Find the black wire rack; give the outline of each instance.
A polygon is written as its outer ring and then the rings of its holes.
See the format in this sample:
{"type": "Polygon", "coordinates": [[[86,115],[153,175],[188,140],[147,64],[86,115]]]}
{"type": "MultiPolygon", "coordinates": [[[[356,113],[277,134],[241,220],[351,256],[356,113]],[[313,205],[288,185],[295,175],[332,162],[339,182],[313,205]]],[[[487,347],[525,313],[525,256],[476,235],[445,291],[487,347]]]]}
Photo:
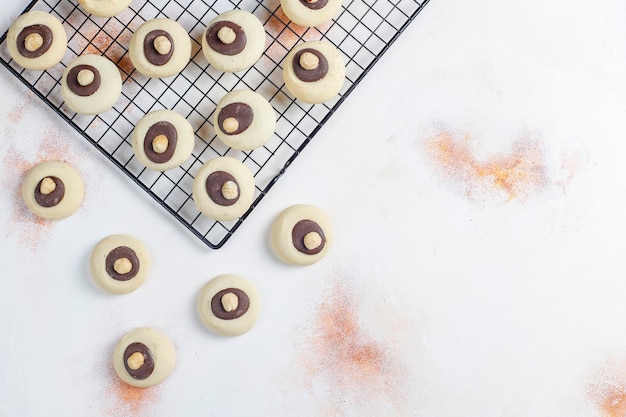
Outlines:
{"type": "Polygon", "coordinates": [[[339,15],[329,24],[306,29],[293,24],[283,13],[278,0],[165,0],[133,1],[128,9],[119,15],[108,19],[91,16],[79,7],[76,0],[34,0],[23,11],[40,10],[51,13],[61,20],[68,35],[68,51],[60,64],[46,71],[25,70],[11,59],[6,44],[6,32],[0,39],[0,60],[4,66],[174,217],[210,248],[219,249],[232,235],[305,147],[390,46],[426,5],[429,0],[345,0],[339,15]],[[249,211],[236,221],[218,222],[201,215],[197,210],[191,196],[194,174],[204,162],[215,157],[226,155],[239,159],[253,172],[256,184],[255,199],[249,211]],[[282,77],[282,60],[293,46],[307,40],[325,40],[335,45],[343,54],[346,65],[346,81],[338,97],[323,104],[309,105],[294,99],[286,89],[282,77]],[[202,53],[200,40],[204,29],[215,16],[233,9],[242,9],[253,13],[263,23],[266,33],[266,49],[261,59],[250,69],[234,74],[220,72],[209,66],[202,53]],[[130,138],[135,123],[147,112],[161,108],[173,109],[186,117],[195,129],[196,143],[192,156],[181,167],[164,172],[147,170],[134,156],[130,138]],[[270,101],[278,115],[276,132],[271,140],[263,147],[247,152],[232,150],[217,139],[212,125],[213,113],[217,103],[227,92],[239,88],[247,88],[257,91],[270,101]],[[135,71],[128,55],[127,46],[134,30],[144,22],[157,17],[167,17],[180,23],[191,35],[193,47],[191,61],[179,75],[164,79],[151,79],[135,71]],[[100,115],[90,116],[76,114],[65,106],[61,94],[61,80],[64,69],[75,57],[87,53],[104,55],[118,65],[124,82],[122,96],[114,108],[100,115]]]}

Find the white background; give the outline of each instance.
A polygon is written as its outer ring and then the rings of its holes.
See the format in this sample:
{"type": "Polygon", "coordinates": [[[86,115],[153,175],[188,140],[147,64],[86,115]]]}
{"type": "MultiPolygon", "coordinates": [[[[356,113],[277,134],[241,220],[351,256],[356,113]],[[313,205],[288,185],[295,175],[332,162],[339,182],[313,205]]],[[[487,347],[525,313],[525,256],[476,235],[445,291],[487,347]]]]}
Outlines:
{"type": "MultiPolygon", "coordinates": [[[[190,416],[523,416],[626,416],[626,4],[618,0],[558,0],[546,1],[432,0],[328,123],[227,244],[216,252],[204,247],[3,69],[0,73],[0,185],[0,262],[3,287],[0,291],[0,416],[190,416]],[[336,227],[336,242],[324,261],[309,267],[287,267],[274,258],[267,244],[268,227],[279,211],[295,203],[313,203],[329,213],[336,227]],[[238,273],[256,283],[264,304],[257,326],[239,338],[219,338],[203,328],[195,313],[195,299],[204,282],[221,273],[238,273]],[[52,223],[38,221],[27,213],[18,196],[19,184],[28,167],[44,159],[62,159],[76,166],[84,178],[87,194],[82,208],[68,219],[52,223]],[[174,372],[161,386],[142,391],[123,387],[112,372],[110,355],[120,335],[137,326],[152,326],[168,334],[177,346],[178,361],[174,372]],[[153,255],[153,270],[146,284],[134,293],[113,297],[94,286],[87,271],[88,255],[97,241],[111,233],[129,233],[144,241],[153,255]]],[[[25,6],[25,1],[3,1],[2,33],[25,6]]]]}

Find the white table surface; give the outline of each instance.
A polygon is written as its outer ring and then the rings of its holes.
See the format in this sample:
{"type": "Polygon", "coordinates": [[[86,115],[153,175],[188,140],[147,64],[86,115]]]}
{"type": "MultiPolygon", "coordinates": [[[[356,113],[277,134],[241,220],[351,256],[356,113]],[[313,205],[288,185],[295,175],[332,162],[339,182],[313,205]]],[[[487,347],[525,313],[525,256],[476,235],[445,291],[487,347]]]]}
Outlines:
{"type": "MultiPolygon", "coordinates": [[[[218,251],[209,250],[168,215],[7,72],[0,69],[0,188],[0,260],[4,288],[0,292],[0,417],[8,416],[403,416],[533,416],[626,416],[626,24],[626,3],[618,0],[557,0],[547,1],[432,0],[307,148],[228,243],[218,251]],[[326,210],[334,221],[337,239],[327,258],[311,267],[289,267],[276,260],[267,245],[267,232],[276,213],[294,203],[311,203],[326,210]],[[202,327],[195,312],[195,299],[204,282],[221,273],[237,273],[251,279],[262,293],[263,309],[256,327],[239,338],[219,338],[202,327]],[[82,208],[70,218],[54,223],[36,221],[24,208],[17,194],[24,172],[37,161],[60,158],[74,164],[85,179],[86,197],[82,208]],[[138,326],[152,326],[169,334],[177,347],[178,361],[174,372],[162,385],[146,390],[131,389],[118,382],[109,361],[114,343],[123,333],[138,326]],[[93,284],[86,269],[89,253],[97,241],[111,233],[128,233],[145,241],[154,258],[152,274],[142,288],[125,296],[106,295],[93,284]]],[[[24,1],[6,0],[0,21],[3,32],[24,6],[24,1]]]]}

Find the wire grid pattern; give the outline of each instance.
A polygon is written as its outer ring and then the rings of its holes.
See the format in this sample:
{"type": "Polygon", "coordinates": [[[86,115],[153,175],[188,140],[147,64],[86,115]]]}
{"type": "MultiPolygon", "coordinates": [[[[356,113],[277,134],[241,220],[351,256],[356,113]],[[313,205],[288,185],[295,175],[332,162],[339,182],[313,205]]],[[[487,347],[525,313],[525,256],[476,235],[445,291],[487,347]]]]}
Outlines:
{"type": "Polygon", "coordinates": [[[291,23],[281,10],[279,0],[167,0],[133,1],[128,9],[116,17],[105,19],[89,15],[80,8],[75,0],[34,0],[24,10],[42,10],[51,13],[62,21],[68,35],[68,51],[60,64],[46,71],[24,70],[10,58],[6,44],[6,33],[0,40],[0,59],[4,65],[137,184],[209,247],[216,249],[222,246],[241,224],[301,151],[396,38],[424,7],[429,0],[345,0],[340,14],[331,22],[316,28],[303,28],[291,23]],[[346,81],[339,95],[325,104],[309,105],[295,100],[284,86],[281,62],[293,46],[307,40],[325,40],[335,45],[342,52],[346,65],[346,81]],[[218,222],[201,215],[196,208],[191,193],[195,174],[202,164],[215,157],[228,155],[242,161],[254,174],[256,187],[254,204],[242,218],[229,222],[218,222]],[[266,49],[261,59],[250,69],[234,74],[220,72],[208,65],[200,49],[203,30],[216,15],[234,9],[242,9],[253,13],[263,23],[266,33],[266,49]],[[195,129],[196,141],[192,156],[178,168],[162,172],[147,170],[134,156],[129,140],[134,126],[147,112],[161,108],[172,109],[185,116],[195,129]],[[227,92],[243,88],[255,90],[269,100],[277,114],[277,127],[273,138],[263,147],[247,152],[230,149],[216,137],[212,122],[216,104],[227,92]],[[127,46],[133,33],[143,22],[158,17],[167,17],[180,23],[190,34],[193,44],[191,61],[179,75],[165,79],[147,78],[135,70],[128,55],[127,46]],[[122,95],[113,109],[96,116],[77,115],[64,105],[61,93],[61,78],[64,70],[77,56],[88,53],[104,55],[118,65],[123,79],[122,95]]]}

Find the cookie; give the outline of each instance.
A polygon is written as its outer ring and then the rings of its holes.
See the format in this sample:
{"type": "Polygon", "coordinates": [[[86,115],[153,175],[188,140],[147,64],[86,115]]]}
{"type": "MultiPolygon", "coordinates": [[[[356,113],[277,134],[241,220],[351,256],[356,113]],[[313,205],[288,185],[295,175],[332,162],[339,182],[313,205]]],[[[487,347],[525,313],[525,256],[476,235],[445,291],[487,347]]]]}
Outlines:
{"type": "Polygon", "coordinates": [[[155,110],[142,117],[135,127],[132,134],[132,145],[135,155],[147,168],[157,171],[165,171],[179,166],[189,158],[193,150],[195,141],[193,128],[183,116],[173,110],[155,110]]]}
{"type": "Polygon", "coordinates": [[[73,61],[65,70],[62,77],[61,93],[66,105],[73,111],[77,113],[90,115],[102,113],[112,108],[120,96],[122,88],[122,82],[119,70],[115,64],[102,55],[81,55],[73,61]]]}
{"type": "Polygon", "coordinates": [[[8,30],[6,39],[8,51],[15,62],[26,69],[37,70],[45,70],[52,67],[60,62],[64,56],[67,49],[67,35],[60,21],[51,14],[41,11],[31,11],[20,15],[8,30]]]}
{"type": "Polygon", "coordinates": [[[24,202],[30,211],[37,216],[46,219],[60,219],[70,216],[80,207],[84,197],[84,189],[82,180],[78,172],[71,166],[63,162],[55,161],[47,161],[39,164],[32,168],[24,178],[21,190],[24,202]]]}
{"type": "Polygon", "coordinates": [[[276,126],[276,113],[268,101],[261,95],[251,90],[235,90],[225,95],[218,104],[214,116],[214,128],[219,139],[227,145],[238,150],[247,151],[255,149],[263,145],[273,136],[276,126]]]}
{"type": "Polygon", "coordinates": [[[331,220],[324,212],[315,206],[307,205],[294,205],[284,210],[275,220],[272,225],[270,235],[270,242],[275,254],[284,262],[294,265],[309,265],[317,262],[323,258],[329,250],[334,239],[334,232],[331,220]]]}
{"type": "Polygon", "coordinates": [[[99,287],[112,294],[125,294],[133,291],[143,284],[150,270],[151,262],[149,252],[142,242],[130,236],[118,234],[109,236],[101,240],[94,248],[91,254],[89,265],[92,278],[99,287]]]}
{"type": "Polygon", "coordinates": [[[197,209],[207,217],[220,221],[227,221],[239,218],[251,207],[255,190],[254,178],[252,172],[240,161],[231,157],[219,157],[208,161],[199,169],[195,176],[193,188],[193,196],[197,209]]]}
{"type": "Polygon", "coordinates": [[[322,103],[332,98],[340,92],[345,80],[345,65],[340,52],[332,44],[322,41],[307,41],[293,48],[286,57],[283,63],[283,77],[287,88],[297,99],[310,104],[317,104],[322,103]]]}
{"type": "Polygon", "coordinates": [[[176,362],[176,351],[174,345],[166,335],[152,328],[138,328],[127,333],[119,340],[114,349],[113,358],[113,365],[116,373],[123,382],[136,387],[145,388],[153,386],[160,383],[170,375],[176,362]]]}
{"type": "Polygon", "coordinates": [[[259,298],[256,288],[246,279],[237,275],[225,274],[217,277],[208,282],[202,289],[198,298],[197,307],[203,323],[212,331],[222,336],[238,336],[247,332],[255,325],[259,314],[259,298]]]}
{"type": "Polygon", "coordinates": [[[99,17],[112,17],[118,15],[128,7],[133,0],[78,0],[79,5],[87,12],[99,17]]]}
{"type": "Polygon", "coordinates": [[[263,26],[257,17],[245,10],[233,10],[216,16],[209,24],[202,35],[202,51],[210,65],[223,72],[237,72],[249,68],[259,60],[265,48],[265,32],[263,26]]]}
{"type": "Polygon", "coordinates": [[[191,40],[185,29],[175,21],[165,18],[157,18],[144,22],[133,34],[129,43],[129,57],[135,68],[142,74],[149,77],[160,78],[169,77],[180,73],[189,63],[192,51],[191,40]]]}
{"type": "Polygon", "coordinates": [[[281,6],[286,16],[297,25],[305,27],[313,27],[321,25],[328,22],[337,15],[341,8],[342,0],[281,0],[281,6]]]}

